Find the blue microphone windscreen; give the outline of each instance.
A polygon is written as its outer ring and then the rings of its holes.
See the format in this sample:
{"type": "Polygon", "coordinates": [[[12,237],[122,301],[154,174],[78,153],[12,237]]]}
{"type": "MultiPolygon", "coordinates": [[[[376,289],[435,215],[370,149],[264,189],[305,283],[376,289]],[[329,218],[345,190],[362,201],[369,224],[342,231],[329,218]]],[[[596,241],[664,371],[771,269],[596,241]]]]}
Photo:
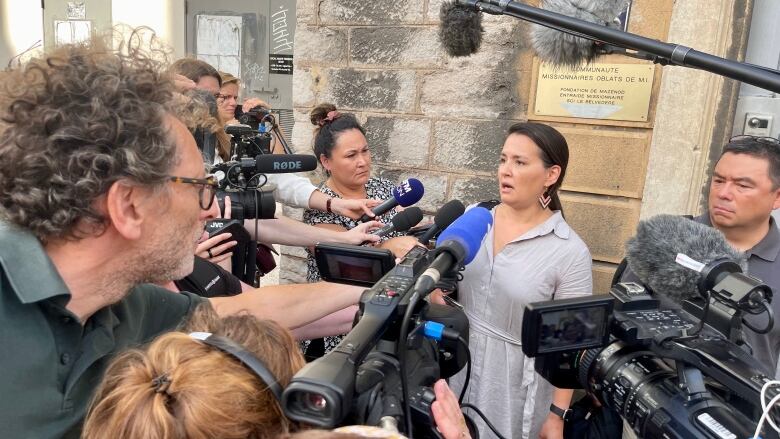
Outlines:
{"type": "Polygon", "coordinates": [[[487,209],[480,207],[476,207],[467,211],[442,232],[437,241],[437,245],[441,244],[449,240],[456,241],[464,247],[466,255],[463,262],[465,265],[471,262],[476,255],[484,238],[493,222],[492,214],[487,209]]]}
{"type": "Polygon", "coordinates": [[[404,207],[410,206],[417,203],[424,196],[424,188],[422,184],[418,179],[410,178],[403,181],[391,191],[394,198],[398,203],[400,205],[404,207]]]}

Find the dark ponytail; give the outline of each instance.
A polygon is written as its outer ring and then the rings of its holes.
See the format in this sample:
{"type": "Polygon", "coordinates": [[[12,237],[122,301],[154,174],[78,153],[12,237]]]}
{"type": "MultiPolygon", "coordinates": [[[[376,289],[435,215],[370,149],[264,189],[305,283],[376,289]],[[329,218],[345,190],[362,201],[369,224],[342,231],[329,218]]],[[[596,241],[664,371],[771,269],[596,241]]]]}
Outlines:
{"type": "Polygon", "coordinates": [[[541,151],[540,155],[546,169],[557,164],[561,168],[561,172],[557,181],[549,187],[547,193],[552,199],[550,206],[550,210],[560,210],[563,215],[562,206],[558,194],[558,190],[562,184],[565,176],[569,158],[569,151],[567,142],[563,135],[556,129],[548,125],[537,123],[526,122],[522,123],[517,123],[511,126],[508,131],[508,136],[515,134],[523,135],[531,139],[541,151]]]}

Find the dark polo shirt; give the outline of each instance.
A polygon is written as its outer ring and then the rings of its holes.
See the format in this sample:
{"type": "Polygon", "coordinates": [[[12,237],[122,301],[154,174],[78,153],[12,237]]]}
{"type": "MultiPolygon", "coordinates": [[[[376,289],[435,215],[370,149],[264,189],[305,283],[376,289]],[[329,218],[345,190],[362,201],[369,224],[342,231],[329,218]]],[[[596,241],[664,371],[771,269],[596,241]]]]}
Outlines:
{"type": "MultiPolygon", "coordinates": [[[[766,236],[757,244],[745,253],[748,258],[748,274],[761,280],[773,290],[773,299],[771,304],[774,312],[775,322],[773,329],[767,334],[758,334],[743,325],[746,340],[751,347],[754,355],[763,371],[770,377],[775,376],[780,349],[780,232],[774,218],[770,217],[770,228],[766,236]]],[[[767,318],[763,314],[758,316],[747,315],[746,319],[756,328],[764,328],[767,324],[767,318]]],[[[641,282],[630,269],[627,269],[621,277],[621,281],[641,282]]],[[[695,221],[712,227],[708,213],[692,219],[695,221]]],[[[671,303],[662,296],[660,296],[663,307],[679,307],[679,304],[671,303]]]]}
{"type": "Polygon", "coordinates": [[[159,334],[176,328],[203,299],[188,293],[176,294],[152,285],[143,285],[135,288],[121,301],[98,311],[82,325],[65,307],[70,297],[69,291],[37,239],[30,234],[0,222],[0,438],[41,438],[78,437],[86,409],[111,357],[120,350],[147,342],[159,334]]]}

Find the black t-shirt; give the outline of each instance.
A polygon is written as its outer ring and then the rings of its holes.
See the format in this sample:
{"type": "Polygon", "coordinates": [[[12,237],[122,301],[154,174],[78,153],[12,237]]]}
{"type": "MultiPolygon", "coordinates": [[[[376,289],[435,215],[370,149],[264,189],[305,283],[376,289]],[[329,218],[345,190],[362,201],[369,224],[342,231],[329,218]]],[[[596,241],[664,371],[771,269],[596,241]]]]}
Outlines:
{"type": "Polygon", "coordinates": [[[193,272],[185,278],[174,282],[177,287],[181,291],[188,291],[203,297],[216,297],[233,296],[241,293],[241,284],[239,279],[231,273],[225,270],[220,266],[202,258],[196,256],[193,272]]]}

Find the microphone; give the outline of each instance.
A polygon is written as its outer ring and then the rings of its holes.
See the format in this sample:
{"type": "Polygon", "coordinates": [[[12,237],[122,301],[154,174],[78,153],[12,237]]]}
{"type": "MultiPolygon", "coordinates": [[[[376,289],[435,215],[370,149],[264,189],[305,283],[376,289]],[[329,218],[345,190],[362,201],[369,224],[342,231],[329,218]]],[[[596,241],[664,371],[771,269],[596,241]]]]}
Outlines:
{"type": "MultiPolygon", "coordinates": [[[[401,182],[397,187],[392,190],[392,197],[372,209],[375,216],[379,216],[389,211],[399,205],[405,207],[411,206],[419,201],[423,196],[424,192],[424,188],[421,182],[413,178],[401,182]]],[[[358,221],[365,222],[372,220],[366,213],[358,221]]]]}
{"type": "Polygon", "coordinates": [[[646,286],[656,293],[664,295],[676,303],[700,297],[698,285],[702,275],[698,272],[688,268],[692,259],[706,265],[721,258],[735,261],[744,271],[747,266],[746,256],[729,245],[722,233],[716,229],[684,217],[673,215],[659,215],[639,223],[636,235],[626,242],[626,257],[629,267],[646,286]]]}
{"type": "Polygon", "coordinates": [[[418,239],[422,244],[426,244],[440,232],[445,229],[465,212],[465,207],[461,201],[457,200],[451,200],[439,209],[434,218],[434,222],[418,239]]]}
{"type": "Polygon", "coordinates": [[[441,4],[440,11],[440,16],[439,39],[442,45],[448,54],[453,57],[459,57],[468,56],[477,52],[481,44],[484,31],[481,12],[471,9],[467,9],[456,4],[455,2],[446,1],[441,4]]]}
{"type": "Polygon", "coordinates": [[[255,159],[255,168],[258,173],[268,174],[279,173],[287,173],[312,171],[317,168],[317,159],[314,155],[298,154],[260,154],[255,159]]]}
{"type": "MultiPolygon", "coordinates": [[[[576,66],[593,61],[598,55],[604,53],[604,46],[594,41],[566,33],[559,30],[535,24],[531,29],[531,42],[535,52],[540,59],[555,65],[576,66]]],[[[619,29],[621,24],[618,18],[626,9],[626,0],[544,0],[541,5],[541,9],[607,27],[619,29]]]]}
{"type": "Polygon", "coordinates": [[[420,222],[423,217],[423,213],[421,209],[415,206],[404,210],[398,213],[392,218],[391,223],[373,233],[374,234],[381,237],[385,236],[393,232],[405,232],[420,222]]]}
{"type": "MultiPolygon", "coordinates": [[[[464,4],[470,2],[462,0],[443,2],[440,9],[440,18],[439,39],[448,54],[453,57],[469,56],[477,52],[481,44],[484,31],[482,24],[482,12],[464,4]]],[[[601,51],[596,42],[537,24],[531,27],[531,43],[540,59],[557,65],[576,66],[593,60],[601,51]]],[[[619,28],[617,17],[626,9],[626,0],[544,0],[540,9],[561,14],[573,18],[608,27],[619,28]]],[[[480,6],[491,7],[490,3],[480,6]]]]}
{"type": "Polygon", "coordinates": [[[424,296],[434,289],[442,274],[460,266],[469,264],[475,257],[485,236],[493,222],[492,216],[486,208],[476,207],[471,209],[458,218],[448,227],[443,231],[438,240],[436,250],[438,254],[428,268],[418,279],[415,285],[415,291],[424,296]]]}

